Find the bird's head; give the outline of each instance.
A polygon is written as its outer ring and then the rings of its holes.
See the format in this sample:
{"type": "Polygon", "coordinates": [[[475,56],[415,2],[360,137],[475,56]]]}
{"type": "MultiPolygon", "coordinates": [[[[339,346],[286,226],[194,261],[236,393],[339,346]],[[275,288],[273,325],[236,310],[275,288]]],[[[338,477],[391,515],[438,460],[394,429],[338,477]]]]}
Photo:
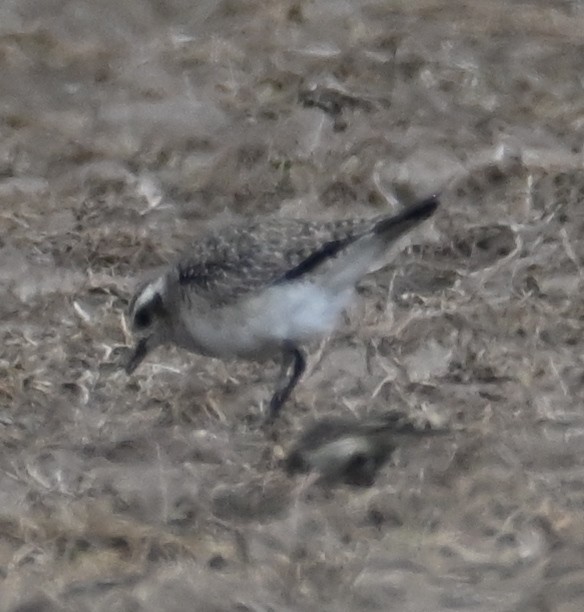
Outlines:
{"type": "Polygon", "coordinates": [[[127,315],[131,329],[136,339],[136,343],[131,355],[125,367],[126,373],[131,374],[140,364],[151,350],[160,345],[165,343],[169,335],[169,321],[167,303],[166,278],[163,276],[155,280],[147,282],[139,286],[130,302],[127,315]]]}

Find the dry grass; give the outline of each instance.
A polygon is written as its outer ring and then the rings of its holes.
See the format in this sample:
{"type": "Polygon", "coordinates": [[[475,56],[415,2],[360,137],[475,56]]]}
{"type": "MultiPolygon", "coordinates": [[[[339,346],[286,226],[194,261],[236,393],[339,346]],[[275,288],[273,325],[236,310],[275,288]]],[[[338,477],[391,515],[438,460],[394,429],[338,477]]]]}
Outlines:
{"type": "Polygon", "coordinates": [[[0,9],[0,548],[0,611],[367,610],[579,611],[584,609],[584,458],[583,372],[584,170],[582,163],[582,8],[578,2],[350,2],[293,0],[153,3],[99,2],[8,3],[0,9]],[[444,207],[390,267],[363,281],[360,300],[337,335],[312,353],[309,373],[283,416],[279,443],[271,444],[248,423],[264,409],[272,370],[247,363],[226,364],[162,349],[131,379],[118,368],[129,338],[122,315],[138,278],[164,263],[209,226],[239,215],[281,214],[304,216],[370,215],[440,189],[444,207]],[[451,427],[452,434],[400,448],[369,489],[325,488],[285,475],[280,464],[295,437],[314,419],[330,414],[366,416],[390,407],[451,427]]]}

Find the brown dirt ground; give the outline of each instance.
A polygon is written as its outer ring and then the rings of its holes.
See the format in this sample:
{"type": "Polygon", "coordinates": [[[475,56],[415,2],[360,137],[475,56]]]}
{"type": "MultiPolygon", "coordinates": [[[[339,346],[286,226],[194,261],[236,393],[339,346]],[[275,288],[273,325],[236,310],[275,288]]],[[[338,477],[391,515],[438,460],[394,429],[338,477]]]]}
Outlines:
{"type": "Polygon", "coordinates": [[[584,199],[583,139],[584,9],[579,1],[354,0],[149,0],[13,0],[0,8],[0,611],[252,611],[340,610],[581,612],[584,608],[584,369],[583,357],[584,199]],[[122,317],[137,278],[167,261],[210,225],[241,215],[281,214],[317,217],[374,214],[435,190],[442,191],[443,208],[391,266],[362,282],[360,300],[337,335],[311,353],[310,370],[281,421],[281,443],[272,445],[245,423],[264,408],[277,367],[217,361],[161,349],[130,379],[117,367],[129,339],[122,317]],[[366,415],[389,406],[450,424],[453,434],[401,448],[370,489],[309,487],[282,472],[279,461],[305,424],[328,413],[366,415]]]}

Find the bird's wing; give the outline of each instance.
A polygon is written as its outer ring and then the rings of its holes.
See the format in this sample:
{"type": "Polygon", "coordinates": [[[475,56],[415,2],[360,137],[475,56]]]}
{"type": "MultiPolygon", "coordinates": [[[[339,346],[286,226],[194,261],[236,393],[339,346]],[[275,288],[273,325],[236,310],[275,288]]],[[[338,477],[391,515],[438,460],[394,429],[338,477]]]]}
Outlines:
{"type": "Polygon", "coordinates": [[[437,198],[433,197],[405,209],[397,215],[365,219],[347,219],[335,221],[309,221],[294,219],[266,219],[260,222],[231,226],[215,232],[191,248],[189,256],[178,262],[176,269],[178,284],[185,289],[192,288],[213,303],[222,305],[234,302],[247,295],[272,285],[299,279],[319,270],[324,263],[333,259],[350,245],[366,235],[379,236],[382,244],[387,245],[432,214],[438,205],[437,198]]]}
{"type": "Polygon", "coordinates": [[[315,268],[324,260],[335,255],[340,249],[371,229],[375,222],[371,219],[351,219],[339,221],[319,222],[290,219],[269,219],[262,222],[231,226],[212,233],[189,250],[189,256],[181,259],[176,266],[179,285],[186,289],[191,288],[217,304],[227,304],[270,285],[295,279],[315,268]]]}

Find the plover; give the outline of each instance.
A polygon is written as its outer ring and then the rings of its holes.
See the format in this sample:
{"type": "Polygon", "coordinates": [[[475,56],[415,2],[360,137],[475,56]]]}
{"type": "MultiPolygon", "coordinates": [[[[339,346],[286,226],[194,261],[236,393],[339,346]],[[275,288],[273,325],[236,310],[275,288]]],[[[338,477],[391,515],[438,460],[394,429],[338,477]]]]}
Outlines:
{"type": "Polygon", "coordinates": [[[399,445],[411,439],[450,433],[448,428],[431,428],[429,423],[420,426],[407,419],[405,415],[395,412],[389,412],[385,414],[371,416],[361,420],[345,417],[325,417],[307,427],[288,453],[284,464],[286,471],[290,474],[313,472],[318,475],[321,482],[331,484],[338,482],[359,486],[371,486],[378,471],[399,445]]]}
{"type": "Polygon", "coordinates": [[[387,250],[399,237],[431,216],[438,206],[438,196],[432,196],[392,216],[323,221],[277,218],[269,218],[236,224],[212,232],[192,246],[188,254],[169,267],[161,276],[140,286],[128,306],[131,327],[138,340],[126,367],[127,374],[132,373],[151,350],[160,345],[173,344],[195,353],[224,359],[241,358],[261,361],[272,358],[281,359],[281,373],[269,407],[269,420],[276,416],[303,374],[306,362],[302,347],[306,342],[326,336],[335,328],[341,314],[353,298],[356,283],[366,274],[387,264],[387,250]]]}

